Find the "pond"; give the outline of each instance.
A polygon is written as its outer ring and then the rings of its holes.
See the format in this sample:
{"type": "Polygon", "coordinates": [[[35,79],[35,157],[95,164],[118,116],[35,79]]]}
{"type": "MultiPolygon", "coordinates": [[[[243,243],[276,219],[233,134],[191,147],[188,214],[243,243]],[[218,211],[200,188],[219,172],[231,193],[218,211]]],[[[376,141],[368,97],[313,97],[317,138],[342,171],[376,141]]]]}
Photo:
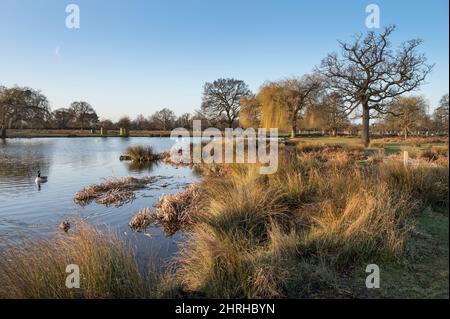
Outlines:
{"type": "Polygon", "coordinates": [[[118,159],[127,147],[140,144],[146,146],[151,146],[158,152],[169,150],[176,142],[168,138],[155,138],[133,137],[131,138],[44,138],[0,140],[0,246],[25,238],[49,238],[59,231],[58,226],[63,220],[84,220],[102,229],[111,229],[126,236],[136,248],[138,258],[147,258],[150,254],[164,259],[177,251],[177,243],[183,234],[176,234],[169,238],[165,237],[161,229],[157,227],[147,229],[151,236],[133,232],[128,225],[129,220],[142,208],[153,207],[161,196],[180,192],[184,187],[198,178],[192,170],[186,167],[175,168],[159,162],[149,167],[134,167],[128,162],[122,162],[118,159]],[[120,178],[125,176],[141,177],[146,176],[164,176],[158,182],[136,192],[136,200],[117,208],[114,205],[106,207],[93,202],[83,207],[76,204],[73,199],[76,192],[91,184],[99,184],[103,179],[114,177],[120,178]],[[48,182],[39,186],[34,182],[39,168],[43,176],[48,176],[48,182]]]}

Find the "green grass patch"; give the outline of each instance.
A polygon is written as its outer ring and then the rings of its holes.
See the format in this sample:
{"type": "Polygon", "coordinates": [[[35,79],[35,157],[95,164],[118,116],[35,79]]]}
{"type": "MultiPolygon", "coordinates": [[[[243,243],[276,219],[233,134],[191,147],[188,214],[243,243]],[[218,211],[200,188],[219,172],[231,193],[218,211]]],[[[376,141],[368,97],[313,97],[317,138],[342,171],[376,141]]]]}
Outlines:
{"type": "MultiPolygon", "coordinates": [[[[380,264],[381,274],[380,289],[361,289],[358,297],[385,298],[434,298],[449,298],[449,248],[448,244],[449,234],[449,225],[448,216],[443,215],[427,209],[423,213],[416,217],[414,221],[416,225],[415,232],[409,239],[408,245],[409,255],[401,264],[380,264]]],[[[365,278],[365,273],[362,278],[365,278]]]]}

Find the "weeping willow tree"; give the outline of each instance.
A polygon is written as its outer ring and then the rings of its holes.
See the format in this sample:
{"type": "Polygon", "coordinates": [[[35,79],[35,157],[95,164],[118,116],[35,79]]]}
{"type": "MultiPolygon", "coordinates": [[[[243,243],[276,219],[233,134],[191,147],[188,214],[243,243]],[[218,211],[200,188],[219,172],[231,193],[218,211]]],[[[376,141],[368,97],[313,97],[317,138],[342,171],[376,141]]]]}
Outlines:
{"type": "Polygon", "coordinates": [[[277,82],[272,82],[268,83],[262,87],[258,95],[258,99],[261,104],[262,122],[262,126],[266,128],[271,128],[276,127],[280,130],[290,130],[293,137],[298,131],[299,120],[308,106],[314,104],[322,88],[322,79],[317,75],[312,75],[306,75],[300,78],[292,78],[277,82]]]}
{"type": "Polygon", "coordinates": [[[285,93],[283,87],[279,85],[280,84],[275,82],[271,82],[264,85],[260,90],[258,94],[258,101],[260,102],[261,112],[261,127],[268,129],[273,128],[277,128],[280,130],[288,130],[290,127],[290,123],[288,113],[288,107],[285,102],[286,98],[284,96],[285,93]]]}
{"type": "Polygon", "coordinates": [[[324,112],[324,111],[319,104],[315,104],[308,107],[308,108],[305,113],[300,122],[301,127],[305,129],[316,129],[325,127],[326,123],[326,116],[324,112]]]}

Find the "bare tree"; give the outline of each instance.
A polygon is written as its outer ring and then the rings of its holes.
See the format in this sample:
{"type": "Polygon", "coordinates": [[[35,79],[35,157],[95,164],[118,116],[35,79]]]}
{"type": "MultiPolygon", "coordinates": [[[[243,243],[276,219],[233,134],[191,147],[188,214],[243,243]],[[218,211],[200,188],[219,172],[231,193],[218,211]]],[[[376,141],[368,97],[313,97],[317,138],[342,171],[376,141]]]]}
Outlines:
{"type": "Polygon", "coordinates": [[[412,96],[404,97],[400,96],[392,101],[392,102],[388,109],[389,112],[386,116],[385,120],[388,127],[395,128],[400,128],[403,132],[405,139],[407,138],[409,133],[416,129],[420,128],[426,122],[428,105],[424,98],[419,96],[412,96]]]}
{"type": "Polygon", "coordinates": [[[124,116],[120,118],[116,124],[117,127],[121,128],[130,129],[131,125],[131,121],[129,117],[128,116],[124,116]]]}
{"type": "Polygon", "coordinates": [[[132,125],[133,127],[138,130],[144,130],[148,128],[148,122],[144,115],[140,114],[133,120],[132,125]]]}
{"type": "Polygon", "coordinates": [[[176,117],[173,111],[167,108],[163,108],[163,109],[154,113],[151,117],[151,121],[155,127],[157,129],[165,131],[171,130],[173,128],[176,117]]]}
{"type": "Polygon", "coordinates": [[[448,131],[449,129],[449,95],[447,92],[441,99],[439,103],[439,105],[434,112],[433,117],[438,129],[448,131]]]}
{"type": "Polygon", "coordinates": [[[73,121],[74,117],[74,115],[69,109],[65,108],[60,108],[58,109],[57,109],[52,112],[55,123],[57,128],[64,129],[68,128],[69,124],[73,121]]]}
{"type": "Polygon", "coordinates": [[[284,89],[285,93],[282,97],[285,101],[288,108],[288,114],[291,121],[292,133],[291,133],[293,137],[298,133],[298,122],[302,113],[305,109],[316,101],[323,84],[322,79],[316,74],[311,75],[305,75],[300,78],[296,78],[285,80],[281,84],[284,89]]]}
{"type": "Polygon", "coordinates": [[[192,117],[190,113],[184,113],[176,119],[175,126],[178,127],[182,127],[188,129],[192,129],[192,117]]]}
{"type": "Polygon", "coordinates": [[[349,114],[358,108],[362,108],[362,142],[367,146],[370,140],[369,131],[370,119],[388,112],[387,107],[395,97],[418,88],[424,81],[433,66],[426,64],[426,56],[417,53],[416,49],[423,41],[416,39],[404,42],[395,53],[391,48],[389,39],[396,26],[390,26],[378,35],[371,31],[363,38],[360,34],[355,36],[353,43],[340,42],[341,56],[335,53],[328,55],[322,62],[320,71],[326,78],[331,89],[339,92],[343,97],[346,104],[346,110],[349,114]]]}
{"type": "Polygon", "coordinates": [[[223,116],[225,116],[228,126],[233,128],[233,124],[239,116],[241,98],[251,95],[251,92],[248,87],[243,81],[231,78],[225,79],[221,78],[211,83],[207,82],[204,86],[203,98],[201,108],[210,120],[218,120],[223,116]]]}
{"type": "Polygon", "coordinates": [[[323,114],[324,122],[326,129],[331,131],[332,136],[337,136],[338,130],[348,126],[351,123],[345,111],[345,108],[342,97],[336,92],[331,93],[327,94],[323,97],[323,101],[319,107],[320,109],[320,113],[323,114]]]}
{"type": "Polygon", "coordinates": [[[201,127],[210,127],[211,125],[211,123],[207,116],[200,110],[195,110],[192,116],[192,121],[197,120],[195,121],[200,121],[201,125],[201,127]]]}
{"type": "Polygon", "coordinates": [[[49,119],[50,110],[47,98],[38,90],[26,87],[19,87],[17,86],[12,88],[0,87],[0,125],[2,128],[2,136],[6,135],[6,128],[11,128],[19,124],[24,122],[45,126],[44,122],[49,119]]]}
{"type": "Polygon", "coordinates": [[[111,120],[107,119],[102,119],[99,123],[98,122],[99,126],[109,130],[110,129],[114,129],[116,128],[114,124],[111,120]]]}
{"type": "Polygon", "coordinates": [[[74,114],[74,117],[79,125],[82,131],[86,125],[88,126],[98,122],[98,117],[95,111],[92,106],[88,103],[83,101],[79,101],[77,102],[73,102],[70,107],[70,111],[74,114]]]}
{"type": "Polygon", "coordinates": [[[240,122],[240,126],[244,128],[255,128],[255,129],[259,127],[261,122],[261,107],[260,103],[257,98],[257,97],[252,95],[248,97],[243,97],[241,100],[241,107],[239,120],[240,122]]]}

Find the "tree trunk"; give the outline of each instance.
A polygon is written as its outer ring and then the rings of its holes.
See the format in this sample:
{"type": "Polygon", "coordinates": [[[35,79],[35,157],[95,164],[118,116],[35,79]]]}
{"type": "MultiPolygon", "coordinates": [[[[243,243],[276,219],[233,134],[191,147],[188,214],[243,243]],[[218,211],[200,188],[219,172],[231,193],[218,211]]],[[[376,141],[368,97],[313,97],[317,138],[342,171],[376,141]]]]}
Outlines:
{"type": "Polygon", "coordinates": [[[0,138],[2,138],[2,139],[6,138],[6,127],[2,126],[0,129],[0,138]]]}
{"type": "Polygon", "coordinates": [[[368,147],[370,142],[369,130],[370,128],[370,121],[369,106],[366,104],[364,104],[363,107],[362,123],[363,127],[362,132],[362,141],[365,147],[368,147]]]}
{"type": "Polygon", "coordinates": [[[228,128],[233,128],[233,118],[227,111],[226,115],[226,119],[228,128]]]}
{"type": "Polygon", "coordinates": [[[291,137],[294,138],[295,138],[297,131],[297,124],[293,124],[292,127],[291,137]]]}
{"type": "Polygon", "coordinates": [[[337,136],[337,130],[338,129],[334,128],[332,130],[332,136],[335,137],[337,136]]]}
{"type": "Polygon", "coordinates": [[[408,131],[406,128],[404,131],[404,135],[405,141],[408,137],[408,131]]]}

